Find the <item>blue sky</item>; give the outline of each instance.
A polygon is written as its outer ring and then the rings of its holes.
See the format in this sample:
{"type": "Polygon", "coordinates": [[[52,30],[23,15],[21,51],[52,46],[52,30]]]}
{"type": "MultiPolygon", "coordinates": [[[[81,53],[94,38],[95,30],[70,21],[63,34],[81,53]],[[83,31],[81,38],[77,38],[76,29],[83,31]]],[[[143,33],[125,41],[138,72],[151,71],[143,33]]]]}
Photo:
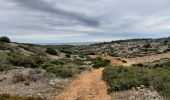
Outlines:
{"type": "Polygon", "coordinates": [[[170,36],[170,0],[109,0],[0,0],[0,36],[6,36],[10,37],[12,41],[18,42],[41,43],[49,43],[78,42],[96,42],[116,40],[120,39],[139,38],[154,38],[165,37],[170,36]]]}

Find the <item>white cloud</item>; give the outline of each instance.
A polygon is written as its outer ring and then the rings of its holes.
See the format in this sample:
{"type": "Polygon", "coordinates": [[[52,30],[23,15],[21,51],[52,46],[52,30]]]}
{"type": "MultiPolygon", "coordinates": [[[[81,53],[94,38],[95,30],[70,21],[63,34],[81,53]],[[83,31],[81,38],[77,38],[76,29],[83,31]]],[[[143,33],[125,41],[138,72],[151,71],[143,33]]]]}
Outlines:
{"type": "Polygon", "coordinates": [[[35,0],[1,0],[0,3],[0,35],[6,35],[12,38],[13,41],[25,42],[25,38],[29,43],[29,40],[35,42],[39,41],[41,42],[46,41],[50,42],[52,39],[52,42],[59,40],[64,42],[65,41],[102,41],[106,40],[127,38],[142,37],[140,36],[147,37],[157,37],[170,36],[170,11],[169,13],[170,7],[170,1],[168,0],[122,0],[35,0]]]}

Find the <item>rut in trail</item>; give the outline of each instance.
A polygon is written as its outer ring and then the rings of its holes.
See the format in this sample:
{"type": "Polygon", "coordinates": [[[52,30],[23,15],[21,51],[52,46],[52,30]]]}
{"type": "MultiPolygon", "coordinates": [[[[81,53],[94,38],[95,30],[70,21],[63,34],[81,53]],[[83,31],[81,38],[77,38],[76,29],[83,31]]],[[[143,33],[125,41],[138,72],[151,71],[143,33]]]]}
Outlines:
{"type": "Polygon", "coordinates": [[[91,71],[83,73],[76,79],[71,82],[59,95],[55,97],[55,100],[111,100],[111,96],[107,94],[107,87],[106,83],[102,80],[102,71],[103,69],[101,68],[99,69],[95,69],[91,71]]]}

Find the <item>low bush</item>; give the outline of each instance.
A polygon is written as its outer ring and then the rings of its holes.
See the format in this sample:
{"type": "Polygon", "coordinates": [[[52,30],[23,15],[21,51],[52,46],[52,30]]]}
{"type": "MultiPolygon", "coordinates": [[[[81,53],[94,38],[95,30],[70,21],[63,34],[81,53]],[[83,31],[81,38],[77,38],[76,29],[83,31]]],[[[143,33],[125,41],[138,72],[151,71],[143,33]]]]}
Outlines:
{"type": "Polygon", "coordinates": [[[9,38],[5,36],[1,37],[0,36],[0,40],[1,42],[10,43],[11,42],[9,38]]]}
{"type": "Polygon", "coordinates": [[[79,59],[75,59],[71,62],[77,65],[83,65],[83,60],[79,59]]]}
{"type": "Polygon", "coordinates": [[[83,58],[87,55],[85,54],[79,54],[80,59],[81,58],[83,58]]]}
{"type": "Polygon", "coordinates": [[[11,65],[5,64],[0,64],[0,72],[6,71],[11,69],[13,67],[11,65]]]}
{"type": "Polygon", "coordinates": [[[54,67],[56,65],[48,63],[44,63],[44,65],[43,63],[41,67],[44,69],[47,69],[49,67],[54,67]]]}
{"type": "Polygon", "coordinates": [[[54,55],[58,55],[55,49],[51,48],[47,48],[46,51],[48,54],[54,55]]]}
{"type": "Polygon", "coordinates": [[[154,74],[154,79],[155,80],[151,81],[154,88],[162,95],[168,98],[169,100],[170,98],[170,94],[169,96],[170,92],[170,62],[167,62],[163,64],[163,68],[162,66],[158,67],[152,69],[154,74]]]}
{"type": "Polygon", "coordinates": [[[103,78],[110,86],[109,90],[108,88],[108,93],[110,93],[114,91],[119,91],[131,89],[133,87],[137,87],[141,85],[149,86],[153,86],[159,93],[160,94],[165,97],[170,99],[170,94],[169,96],[170,90],[170,62],[167,62],[163,64],[163,65],[151,68],[141,67],[139,63],[139,66],[136,65],[132,67],[128,68],[126,68],[122,66],[106,66],[104,70],[103,71],[103,78]]]}
{"type": "Polygon", "coordinates": [[[108,89],[108,91],[109,93],[113,91],[117,91],[129,89],[133,87],[138,86],[142,84],[143,83],[138,80],[135,79],[139,79],[136,77],[141,76],[137,74],[139,73],[133,73],[129,70],[121,66],[113,66],[109,67],[111,66],[107,67],[106,68],[103,72],[103,79],[107,82],[108,82],[111,87],[112,88],[108,89]]]}
{"type": "Polygon", "coordinates": [[[20,66],[28,68],[37,68],[41,66],[41,65],[44,61],[44,59],[40,57],[35,55],[27,56],[19,54],[10,54],[8,58],[7,58],[10,64],[14,65],[15,66],[20,66]]]}
{"type": "Polygon", "coordinates": [[[98,57],[92,60],[92,61],[94,65],[91,67],[96,68],[103,67],[107,66],[110,62],[111,61],[107,59],[103,59],[100,57],[98,57]]]}
{"type": "Polygon", "coordinates": [[[45,60],[41,67],[44,69],[47,69],[49,67],[55,67],[57,65],[65,65],[67,62],[63,59],[59,59],[55,60],[57,59],[54,60],[46,59],[46,62],[45,60]]]}
{"type": "Polygon", "coordinates": [[[44,100],[42,98],[38,97],[27,97],[21,96],[23,97],[19,96],[12,96],[8,94],[0,94],[0,100],[44,100]]]}
{"type": "Polygon", "coordinates": [[[59,60],[53,60],[52,59],[51,64],[59,65],[63,65],[67,63],[62,59],[57,59],[59,60]]]}
{"type": "Polygon", "coordinates": [[[68,54],[72,54],[72,52],[68,49],[60,49],[60,52],[68,54]]]}
{"type": "Polygon", "coordinates": [[[54,67],[49,67],[46,69],[48,73],[49,72],[55,74],[56,74],[57,77],[68,78],[69,77],[73,77],[74,73],[75,74],[73,70],[74,69],[68,68],[70,67],[56,66],[52,66],[54,67]]]}

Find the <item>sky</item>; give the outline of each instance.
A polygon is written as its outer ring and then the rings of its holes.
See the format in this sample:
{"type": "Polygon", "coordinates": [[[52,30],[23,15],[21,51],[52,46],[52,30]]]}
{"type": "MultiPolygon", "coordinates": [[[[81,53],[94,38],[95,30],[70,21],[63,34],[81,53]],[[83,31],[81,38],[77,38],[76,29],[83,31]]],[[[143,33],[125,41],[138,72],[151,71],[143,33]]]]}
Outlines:
{"type": "Polygon", "coordinates": [[[52,43],[85,42],[99,42],[117,40],[121,39],[140,38],[149,38],[170,37],[170,0],[0,0],[0,36],[8,36],[11,40],[15,42],[32,43],[52,43]]]}

